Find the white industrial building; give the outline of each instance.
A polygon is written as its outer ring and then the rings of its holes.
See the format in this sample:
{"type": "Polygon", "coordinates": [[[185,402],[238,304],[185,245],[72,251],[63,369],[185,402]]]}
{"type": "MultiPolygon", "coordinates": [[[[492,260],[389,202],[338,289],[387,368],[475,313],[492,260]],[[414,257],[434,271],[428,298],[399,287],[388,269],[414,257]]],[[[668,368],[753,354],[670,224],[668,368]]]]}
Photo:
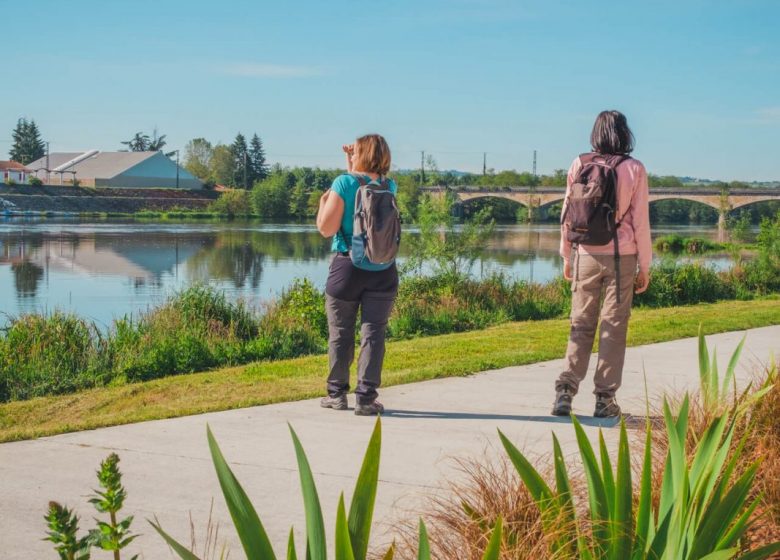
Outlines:
{"type": "Polygon", "coordinates": [[[106,152],[92,150],[85,152],[55,152],[30,163],[26,166],[46,184],[73,184],[75,178],[78,185],[100,187],[201,189],[204,184],[161,152],[106,152]]]}

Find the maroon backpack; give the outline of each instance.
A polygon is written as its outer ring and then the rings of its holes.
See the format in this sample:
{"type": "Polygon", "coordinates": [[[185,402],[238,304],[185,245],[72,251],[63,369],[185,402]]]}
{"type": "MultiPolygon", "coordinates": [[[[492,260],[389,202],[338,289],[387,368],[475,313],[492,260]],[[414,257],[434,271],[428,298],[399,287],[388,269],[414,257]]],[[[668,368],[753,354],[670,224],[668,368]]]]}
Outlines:
{"type": "Polygon", "coordinates": [[[606,245],[613,241],[616,269],[618,303],[620,294],[619,277],[619,256],[617,229],[619,224],[616,168],[629,157],[625,155],[608,155],[597,153],[588,153],[580,156],[581,167],[569,189],[566,202],[566,208],[560,220],[565,226],[567,239],[575,246],[579,244],[596,245],[606,245]]]}

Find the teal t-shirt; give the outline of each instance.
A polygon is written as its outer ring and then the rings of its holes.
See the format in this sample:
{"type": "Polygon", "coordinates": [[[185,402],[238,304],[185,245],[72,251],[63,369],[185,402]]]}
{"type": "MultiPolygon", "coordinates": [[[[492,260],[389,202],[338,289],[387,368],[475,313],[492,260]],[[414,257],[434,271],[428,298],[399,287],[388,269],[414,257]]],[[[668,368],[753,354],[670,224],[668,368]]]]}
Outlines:
{"type": "MultiPolygon", "coordinates": [[[[345,236],[351,241],[353,233],[353,226],[355,197],[360,185],[358,181],[354,176],[347,174],[342,174],[335,179],[331,187],[332,191],[340,196],[344,202],[344,212],[341,225],[341,228],[345,236]]],[[[332,241],[332,251],[337,252],[347,252],[349,248],[341,233],[337,232],[332,241]]],[[[388,179],[390,191],[395,194],[397,191],[397,185],[392,179],[388,179]]],[[[365,176],[366,181],[370,181],[370,177],[365,176]]]]}

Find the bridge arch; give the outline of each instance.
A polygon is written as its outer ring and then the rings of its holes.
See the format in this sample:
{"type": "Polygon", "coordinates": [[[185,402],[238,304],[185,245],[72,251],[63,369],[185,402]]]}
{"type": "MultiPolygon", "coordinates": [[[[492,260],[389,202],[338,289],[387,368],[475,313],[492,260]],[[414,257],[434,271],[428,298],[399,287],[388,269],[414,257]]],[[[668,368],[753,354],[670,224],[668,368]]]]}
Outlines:
{"type": "Polygon", "coordinates": [[[649,201],[651,203],[667,200],[684,200],[705,205],[717,211],[721,211],[721,197],[718,195],[688,195],[671,193],[669,194],[650,194],[649,201]]]}
{"type": "Polygon", "coordinates": [[[491,198],[509,200],[523,206],[527,206],[528,205],[522,194],[502,192],[501,191],[477,192],[472,193],[460,191],[456,191],[456,195],[460,203],[464,204],[481,199],[487,199],[491,198]]]}
{"type": "Polygon", "coordinates": [[[735,195],[729,197],[730,206],[730,210],[734,210],[755,204],[777,201],[780,202],[780,197],[768,195],[764,196],[753,196],[747,197],[745,196],[735,195]]]}

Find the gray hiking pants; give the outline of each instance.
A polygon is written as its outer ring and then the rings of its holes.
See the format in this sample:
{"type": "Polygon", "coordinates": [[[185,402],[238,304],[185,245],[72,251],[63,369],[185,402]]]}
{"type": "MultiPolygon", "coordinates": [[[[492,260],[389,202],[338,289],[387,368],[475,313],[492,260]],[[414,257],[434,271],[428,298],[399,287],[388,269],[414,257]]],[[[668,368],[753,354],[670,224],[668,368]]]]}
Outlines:
{"type": "Polygon", "coordinates": [[[357,384],[355,392],[359,404],[371,404],[377,397],[377,390],[381,383],[381,373],[385,349],[385,337],[388,320],[397,294],[398,276],[394,266],[386,271],[370,272],[354,268],[348,256],[337,255],[332,262],[326,289],[326,306],[329,334],[328,348],[329,372],[327,383],[328,395],[335,396],[348,392],[350,369],[355,353],[355,330],[358,311],[360,311],[361,323],[360,351],[357,364],[357,384]]]}
{"type": "Polygon", "coordinates": [[[566,383],[576,393],[580,383],[586,376],[597,326],[600,319],[598,360],[594,380],[595,392],[613,396],[621,385],[626,345],[626,337],[632,302],[637,265],[637,255],[622,255],[620,259],[620,302],[617,302],[615,260],[613,255],[599,255],[577,254],[572,272],[575,278],[572,283],[571,330],[566,354],[564,370],[558,379],[556,387],[566,383]]]}

